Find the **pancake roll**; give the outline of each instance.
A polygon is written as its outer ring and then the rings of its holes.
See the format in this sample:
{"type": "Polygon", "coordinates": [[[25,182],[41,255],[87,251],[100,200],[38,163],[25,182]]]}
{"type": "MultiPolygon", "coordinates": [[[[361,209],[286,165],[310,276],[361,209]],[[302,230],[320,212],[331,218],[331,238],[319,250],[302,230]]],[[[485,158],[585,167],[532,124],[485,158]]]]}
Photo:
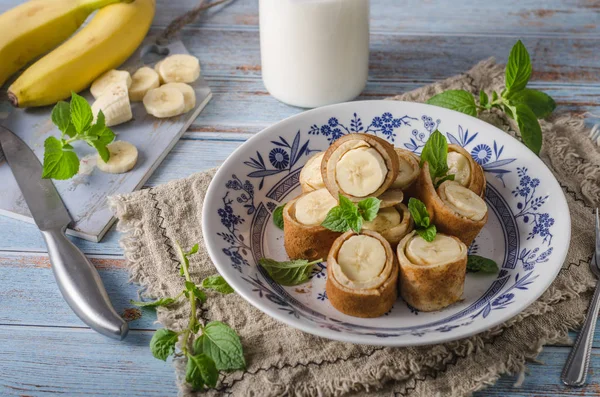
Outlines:
{"type": "Polygon", "coordinates": [[[336,239],[329,253],[327,260],[327,273],[326,290],[328,298],[333,306],[342,313],[356,317],[371,318],[381,316],[390,310],[397,298],[398,263],[390,244],[379,233],[364,229],[360,235],[350,231],[345,233],[336,239]]]}
{"type": "Polygon", "coordinates": [[[460,300],[463,293],[467,260],[467,246],[455,237],[438,233],[432,242],[428,242],[413,231],[404,237],[397,246],[397,255],[399,263],[399,282],[400,294],[407,303],[421,311],[434,311],[442,309],[460,300]]]}

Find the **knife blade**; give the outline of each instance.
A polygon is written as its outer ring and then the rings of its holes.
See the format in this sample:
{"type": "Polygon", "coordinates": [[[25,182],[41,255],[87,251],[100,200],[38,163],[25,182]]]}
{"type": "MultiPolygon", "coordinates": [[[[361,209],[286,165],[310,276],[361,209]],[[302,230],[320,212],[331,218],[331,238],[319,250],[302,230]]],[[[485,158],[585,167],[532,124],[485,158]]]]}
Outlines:
{"type": "Polygon", "coordinates": [[[18,137],[6,127],[0,126],[0,146],[32,215],[46,242],[53,272],[63,297],[78,317],[91,328],[104,335],[117,339],[122,339],[127,335],[128,325],[116,312],[111,303],[98,272],[85,256],[65,235],[66,227],[71,223],[71,218],[51,180],[42,179],[42,166],[33,151],[18,137]]]}

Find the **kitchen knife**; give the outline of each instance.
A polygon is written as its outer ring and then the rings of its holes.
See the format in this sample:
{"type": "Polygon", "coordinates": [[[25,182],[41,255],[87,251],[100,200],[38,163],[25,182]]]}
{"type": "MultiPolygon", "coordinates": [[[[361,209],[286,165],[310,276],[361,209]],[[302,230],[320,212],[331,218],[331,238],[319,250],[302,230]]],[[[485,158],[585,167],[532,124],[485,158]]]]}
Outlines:
{"type": "Polygon", "coordinates": [[[128,334],[128,325],[117,313],[113,307],[97,271],[85,256],[65,235],[65,230],[72,220],[51,180],[42,179],[42,166],[33,151],[19,138],[7,128],[0,126],[0,146],[32,215],[46,242],[53,272],[62,295],[76,315],[92,329],[104,335],[121,340],[128,334]]]}

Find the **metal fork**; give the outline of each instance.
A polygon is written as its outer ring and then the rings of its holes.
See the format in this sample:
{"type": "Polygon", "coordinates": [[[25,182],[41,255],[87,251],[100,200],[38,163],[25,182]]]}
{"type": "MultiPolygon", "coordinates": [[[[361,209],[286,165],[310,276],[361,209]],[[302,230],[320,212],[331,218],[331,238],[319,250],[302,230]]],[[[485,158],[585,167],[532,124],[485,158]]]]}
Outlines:
{"type": "Polygon", "coordinates": [[[584,323],[566,363],[561,376],[562,382],[568,386],[580,387],[585,385],[589,367],[590,357],[594,334],[599,310],[600,310],[600,219],[599,210],[597,207],[595,220],[596,238],[595,252],[590,262],[590,270],[598,279],[594,293],[584,323]]]}

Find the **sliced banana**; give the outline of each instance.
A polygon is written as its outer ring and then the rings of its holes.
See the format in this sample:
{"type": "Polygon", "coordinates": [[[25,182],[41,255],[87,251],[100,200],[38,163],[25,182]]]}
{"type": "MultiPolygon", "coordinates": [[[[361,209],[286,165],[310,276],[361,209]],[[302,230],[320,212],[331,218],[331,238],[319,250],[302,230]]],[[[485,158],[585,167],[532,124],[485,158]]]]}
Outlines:
{"type": "Polygon", "coordinates": [[[162,60],[158,62],[157,62],[154,67],[155,72],[159,75],[159,80],[160,84],[164,84],[165,83],[160,75],[159,68],[160,70],[160,64],[164,61],[162,60]]]}
{"type": "Polygon", "coordinates": [[[326,217],[329,210],[337,205],[337,200],[330,194],[328,190],[323,188],[309,193],[297,200],[295,207],[295,217],[298,222],[305,225],[320,225],[326,217]]]}
{"type": "Polygon", "coordinates": [[[194,89],[189,85],[185,83],[167,83],[160,88],[169,88],[169,87],[177,89],[183,94],[184,98],[185,107],[184,108],[184,113],[190,111],[195,107],[196,103],[196,97],[194,89]]]}
{"type": "Polygon", "coordinates": [[[342,271],[348,279],[357,282],[370,280],[378,276],[383,269],[387,259],[386,251],[381,242],[371,236],[363,235],[355,235],[346,240],[342,245],[337,255],[337,261],[342,271]]]}
{"type": "Polygon", "coordinates": [[[448,175],[455,174],[454,181],[459,183],[463,186],[468,186],[470,182],[471,177],[470,162],[464,155],[453,151],[449,151],[447,157],[447,164],[449,168],[448,175]]]}
{"type": "Polygon", "coordinates": [[[438,233],[432,242],[428,242],[416,234],[413,236],[406,246],[405,250],[405,254],[412,264],[423,266],[444,264],[455,260],[462,255],[462,247],[456,239],[446,235],[438,233]]]}
{"type": "Polygon", "coordinates": [[[98,97],[92,105],[92,112],[95,119],[100,110],[102,111],[105,117],[105,125],[109,127],[124,123],[132,119],[133,118],[126,82],[122,81],[120,82],[114,83],[98,97]]]}
{"type": "Polygon", "coordinates": [[[321,169],[321,165],[324,154],[324,152],[320,152],[308,159],[307,163],[303,167],[301,172],[299,178],[300,183],[304,191],[308,191],[320,189],[325,187],[322,176],[321,169]]]}
{"type": "Polygon", "coordinates": [[[455,182],[446,182],[443,187],[445,192],[440,196],[447,205],[460,215],[472,220],[477,221],[483,219],[487,212],[487,206],[484,200],[479,196],[469,189],[455,182]]]}
{"type": "Polygon", "coordinates": [[[157,64],[160,77],[165,83],[176,82],[191,83],[198,79],[200,72],[200,67],[198,59],[193,56],[185,54],[175,54],[166,58],[157,64]]]}
{"type": "Polygon", "coordinates": [[[132,82],[129,88],[129,95],[130,101],[134,102],[138,102],[142,101],[146,93],[151,89],[156,88],[160,86],[160,81],[158,73],[153,69],[149,67],[142,67],[135,72],[132,77],[132,82]]]}
{"type": "Polygon", "coordinates": [[[394,207],[389,207],[387,208],[380,209],[376,217],[371,221],[367,221],[363,222],[363,229],[371,230],[379,232],[385,231],[390,229],[400,224],[401,220],[400,212],[394,207]]]}
{"type": "Polygon", "coordinates": [[[135,166],[138,158],[138,149],[132,144],[125,141],[114,141],[106,146],[110,153],[110,157],[108,162],[104,162],[98,154],[96,166],[103,172],[116,174],[128,172],[135,166]]]}
{"type": "Polygon", "coordinates": [[[346,193],[358,197],[364,197],[374,192],[381,186],[385,179],[388,171],[385,161],[379,152],[375,149],[371,147],[359,147],[345,152],[336,165],[336,180],[340,188],[346,193]]]}
{"type": "Polygon", "coordinates": [[[185,101],[184,96],[181,91],[175,88],[163,86],[158,88],[152,89],[147,92],[143,99],[143,103],[145,108],[148,113],[158,118],[165,118],[179,115],[185,112],[185,101]]]}
{"type": "Polygon", "coordinates": [[[128,89],[132,83],[132,79],[129,72],[120,70],[114,70],[114,69],[106,72],[96,79],[92,84],[90,88],[90,91],[93,97],[97,99],[112,85],[116,83],[125,82],[128,89]]]}
{"type": "Polygon", "coordinates": [[[419,173],[419,169],[418,162],[409,154],[405,154],[406,152],[404,149],[395,148],[396,153],[398,154],[399,164],[399,168],[398,175],[394,182],[392,183],[391,188],[396,189],[404,189],[408,187],[411,183],[415,181],[419,173]]]}

